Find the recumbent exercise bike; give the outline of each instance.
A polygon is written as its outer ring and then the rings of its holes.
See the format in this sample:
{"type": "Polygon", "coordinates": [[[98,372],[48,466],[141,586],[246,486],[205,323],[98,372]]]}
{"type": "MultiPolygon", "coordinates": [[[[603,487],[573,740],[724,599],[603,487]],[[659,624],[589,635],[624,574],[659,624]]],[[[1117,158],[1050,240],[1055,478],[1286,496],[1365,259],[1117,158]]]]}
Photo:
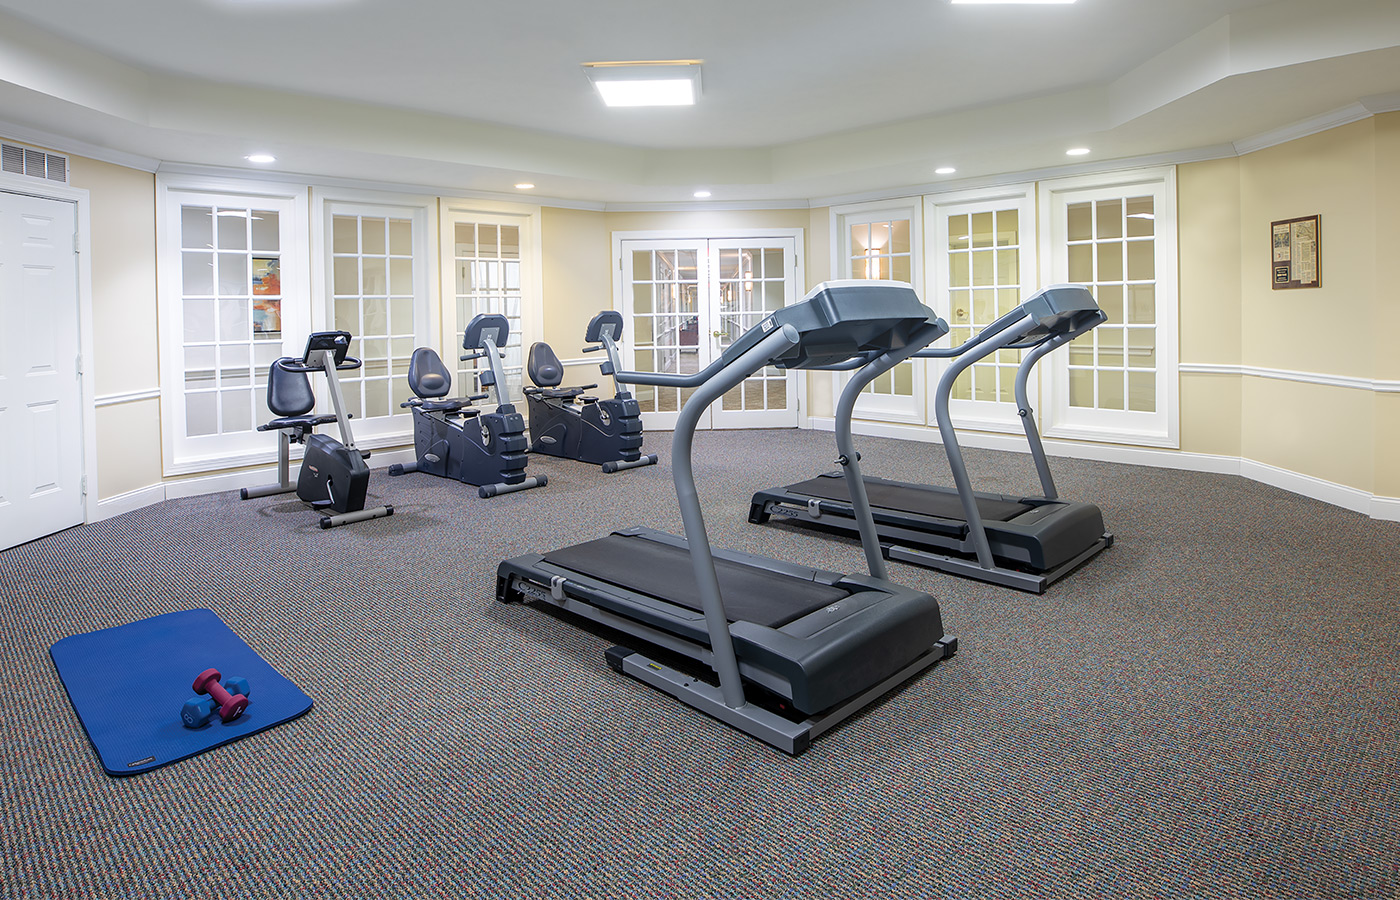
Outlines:
{"type": "Polygon", "coordinates": [[[278,484],[239,490],[243,500],[296,491],[299,498],[316,509],[334,511],[320,519],[321,529],[392,515],[393,506],[364,507],[370,470],[365,460],[371,454],[355,446],[336,370],[358,369],[363,361],[347,355],[352,336],[346,331],[312,332],[302,358],[280,357],[270,367],[266,398],[268,408],[278,417],[258,427],[257,431],[279,431],[278,484]],[[336,414],[311,415],[316,400],[308,376],[312,371],[325,373],[336,414]],[[294,486],[290,478],[290,447],[293,443],[306,445],[298,480],[294,486]],[[342,439],[314,432],[317,426],[337,421],[342,439]]]}
{"type": "Polygon", "coordinates": [[[614,398],[584,397],[584,391],[597,388],[597,384],[560,388],[564,367],[548,343],[536,342],[531,346],[527,359],[527,370],[534,386],[523,389],[529,407],[530,451],[600,465],[605,473],[656,464],[657,455],[642,455],[643,433],[639,403],[615,378],[621,367],[620,355],[616,342],[623,331],[623,318],[619,312],[610,310],[599,313],[587,325],[584,353],[606,351],[609,359],[600,365],[601,374],[614,376],[614,398]]]}
{"type": "Polygon", "coordinates": [[[477,376],[486,393],[454,399],[444,399],[451,389],[452,376],[434,349],[423,347],[413,351],[407,379],[415,397],[399,405],[413,410],[416,462],[389,467],[389,474],[395,476],[417,471],[454,479],[477,486],[480,498],[547,485],[547,476],[526,476],[528,442],[524,434],[524,419],[504,394],[500,346],[509,338],[509,321],[500,314],[481,314],[472,319],[464,333],[462,361],[484,359],[487,365],[477,376]],[[496,406],[494,411],[475,408],[472,402],[485,399],[496,406]]]}

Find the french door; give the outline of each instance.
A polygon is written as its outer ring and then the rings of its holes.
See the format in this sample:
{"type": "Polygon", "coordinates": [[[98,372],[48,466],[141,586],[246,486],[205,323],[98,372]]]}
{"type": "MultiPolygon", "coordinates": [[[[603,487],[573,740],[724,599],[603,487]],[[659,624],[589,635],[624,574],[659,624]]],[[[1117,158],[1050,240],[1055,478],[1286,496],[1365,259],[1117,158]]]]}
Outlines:
{"type": "MultiPolygon", "coordinates": [[[[623,338],[624,363],[630,370],[693,375],[718,359],[729,345],[769,314],[797,300],[797,240],[785,237],[733,239],[620,239],[621,295],[617,305],[627,323],[623,338]]],[[[699,420],[700,428],[796,427],[798,421],[796,376],[769,366],[730,391],[699,420]]],[[[631,389],[640,404],[645,428],[673,429],[680,409],[694,389],[637,385],[631,389]]]]}

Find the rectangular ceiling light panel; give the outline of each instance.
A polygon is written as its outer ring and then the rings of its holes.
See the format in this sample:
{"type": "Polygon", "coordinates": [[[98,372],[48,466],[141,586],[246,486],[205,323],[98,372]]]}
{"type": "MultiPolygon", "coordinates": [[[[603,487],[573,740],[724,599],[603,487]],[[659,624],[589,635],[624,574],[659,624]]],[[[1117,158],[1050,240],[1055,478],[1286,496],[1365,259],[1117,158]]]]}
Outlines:
{"type": "Polygon", "coordinates": [[[697,102],[700,91],[700,61],[680,61],[583,63],[586,75],[598,91],[606,105],[616,107],[671,106],[693,105],[697,102]]]}

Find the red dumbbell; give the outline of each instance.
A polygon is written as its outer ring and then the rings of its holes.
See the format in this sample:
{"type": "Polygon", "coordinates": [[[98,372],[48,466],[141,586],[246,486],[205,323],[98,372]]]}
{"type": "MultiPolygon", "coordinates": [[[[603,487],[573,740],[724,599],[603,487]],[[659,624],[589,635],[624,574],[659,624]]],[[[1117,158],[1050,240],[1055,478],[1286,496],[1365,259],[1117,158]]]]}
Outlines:
{"type": "Polygon", "coordinates": [[[231,695],[220,683],[221,674],[218,670],[210,668],[204,671],[194,680],[193,689],[199,695],[209,694],[219,705],[219,713],[222,721],[226,723],[235,719],[243,713],[250,700],[243,694],[231,695]]]}

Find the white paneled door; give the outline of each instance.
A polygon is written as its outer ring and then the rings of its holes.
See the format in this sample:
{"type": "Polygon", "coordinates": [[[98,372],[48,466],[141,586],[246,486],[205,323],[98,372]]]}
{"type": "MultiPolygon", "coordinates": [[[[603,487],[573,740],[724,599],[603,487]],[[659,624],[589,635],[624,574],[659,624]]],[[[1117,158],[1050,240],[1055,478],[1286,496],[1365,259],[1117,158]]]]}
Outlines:
{"type": "Polygon", "coordinates": [[[82,523],[83,519],[83,450],[75,203],[0,191],[0,550],[82,523]]]}

